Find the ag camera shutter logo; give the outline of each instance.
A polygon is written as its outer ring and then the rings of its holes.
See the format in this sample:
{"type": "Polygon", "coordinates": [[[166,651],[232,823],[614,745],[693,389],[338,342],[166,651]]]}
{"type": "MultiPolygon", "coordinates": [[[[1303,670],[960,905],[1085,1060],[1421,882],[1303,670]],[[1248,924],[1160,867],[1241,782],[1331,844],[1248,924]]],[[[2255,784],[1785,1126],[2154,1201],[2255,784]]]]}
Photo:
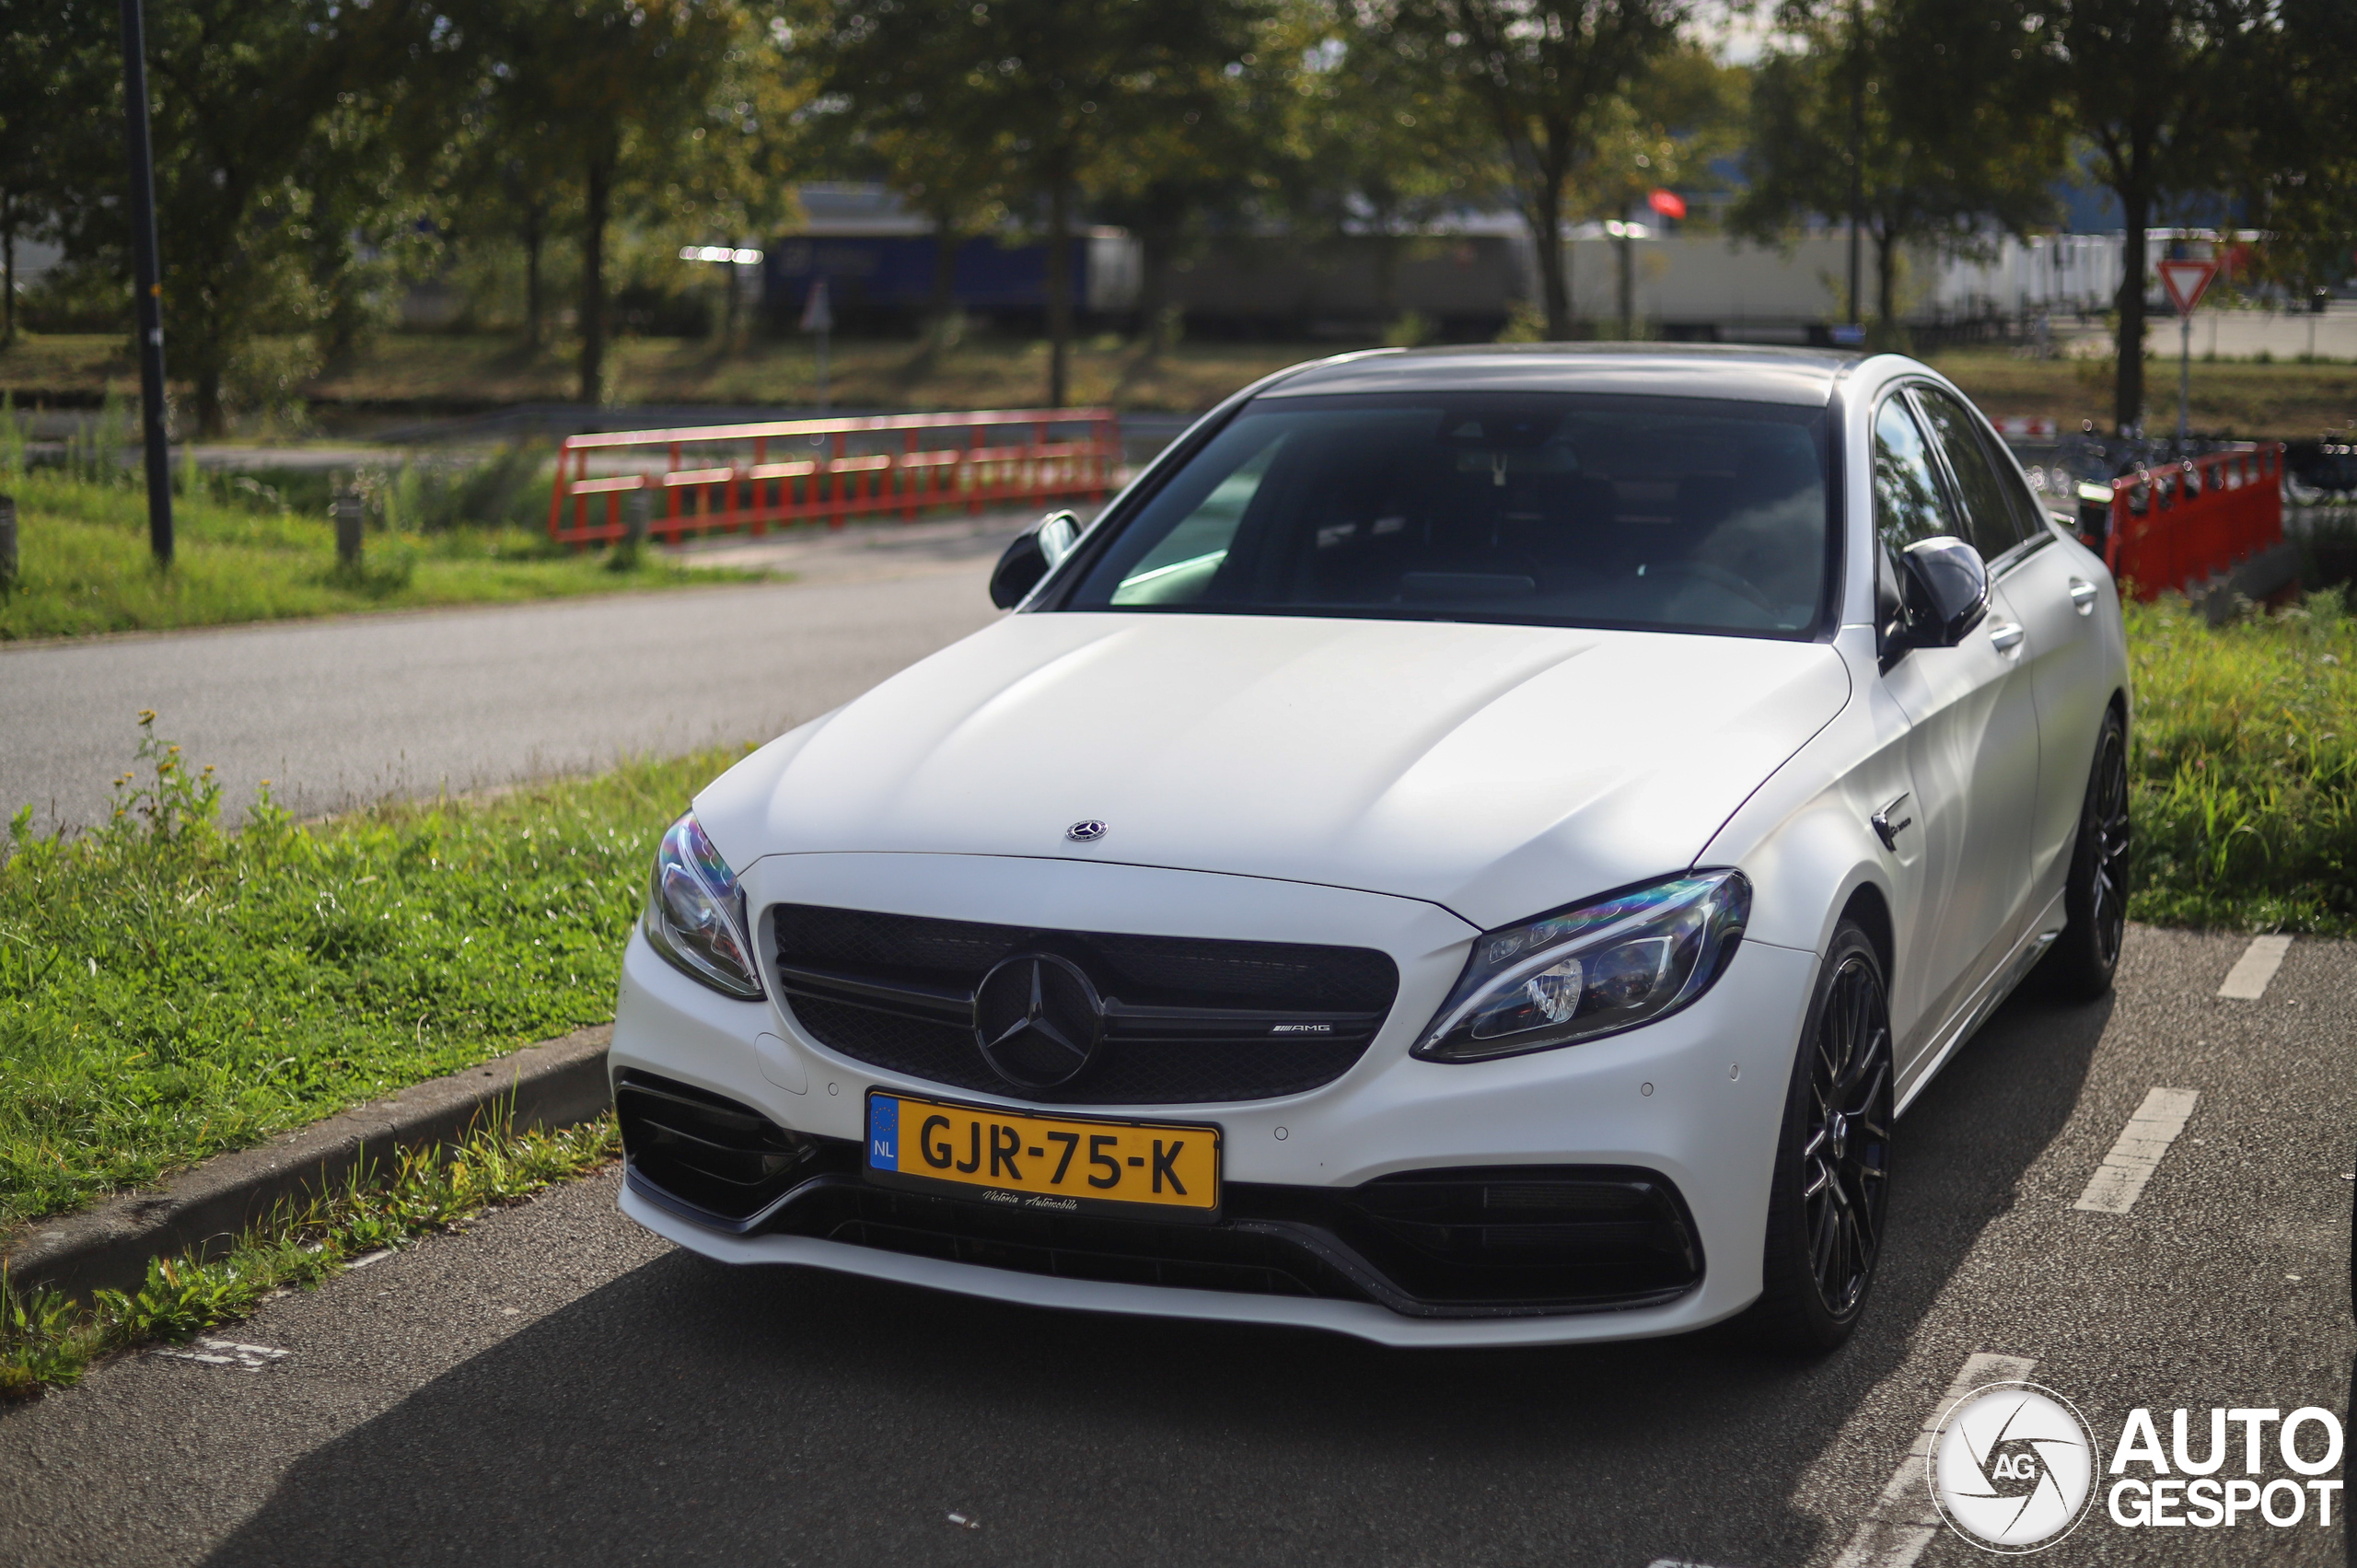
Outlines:
{"type": "Polygon", "coordinates": [[[1927,1458],[1929,1489],[1944,1520],[1968,1542],[1995,1553],[2025,1554],[2044,1549],[2067,1536],[2084,1517],[2091,1498],[2094,1464],[2091,1433],[2073,1405],[2049,1388],[2024,1382],[2004,1382],[1978,1388],[1953,1403],[1935,1430],[1927,1458]]]}

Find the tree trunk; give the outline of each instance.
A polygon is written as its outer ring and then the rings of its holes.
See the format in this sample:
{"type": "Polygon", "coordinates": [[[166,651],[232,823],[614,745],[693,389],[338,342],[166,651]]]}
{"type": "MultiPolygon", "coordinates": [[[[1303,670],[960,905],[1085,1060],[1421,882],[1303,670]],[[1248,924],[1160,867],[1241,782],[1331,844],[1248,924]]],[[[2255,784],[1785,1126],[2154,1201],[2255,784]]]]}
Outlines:
{"type": "Polygon", "coordinates": [[[1562,207],[1560,181],[1542,178],[1528,192],[1525,215],[1530,227],[1539,275],[1538,281],[1548,341],[1565,341],[1570,338],[1572,317],[1561,218],[1562,207]]]}
{"type": "Polygon", "coordinates": [[[543,345],[544,297],[543,294],[542,258],[544,240],[544,207],[537,200],[525,204],[523,237],[526,252],[526,340],[528,348],[537,354],[543,345]]]}
{"type": "Polygon", "coordinates": [[[1048,406],[1058,409],[1066,405],[1069,382],[1069,354],[1074,325],[1071,288],[1071,189],[1069,180],[1060,172],[1051,180],[1049,197],[1048,253],[1046,261],[1047,319],[1051,343],[1051,366],[1048,406]]]}
{"type": "Polygon", "coordinates": [[[2119,189],[2124,224],[2121,280],[2117,296],[2115,421],[2120,432],[2141,424],[2145,398],[2143,353],[2146,326],[2144,283],[2147,250],[2146,227],[2150,214],[2150,194],[2142,189],[2119,189]]]}
{"type": "Polygon", "coordinates": [[[224,396],[224,357],[214,340],[200,328],[182,340],[192,342],[191,377],[195,395],[198,433],[208,439],[217,439],[226,433],[226,409],[224,396]]]}
{"type": "Polygon", "coordinates": [[[1624,233],[1616,242],[1618,271],[1618,303],[1620,335],[1623,341],[1631,341],[1635,338],[1633,240],[1624,233]]]}
{"type": "Polygon", "coordinates": [[[1896,294],[1895,260],[1898,238],[1895,231],[1877,231],[1875,237],[1876,275],[1876,320],[1887,333],[1896,323],[1895,297],[1896,294]]]}
{"type": "Polygon", "coordinates": [[[586,170],[580,315],[581,344],[579,366],[579,400],[593,406],[602,401],[606,344],[606,294],[603,276],[606,230],[609,222],[612,169],[609,157],[593,154],[586,170]]]}
{"type": "Polygon", "coordinates": [[[1137,308],[1137,335],[1144,355],[1150,358],[1164,350],[1165,310],[1168,300],[1172,247],[1165,243],[1159,230],[1142,225],[1136,229],[1141,248],[1140,283],[1137,308]]]}
{"type": "Polygon", "coordinates": [[[956,265],[960,240],[953,221],[946,215],[936,216],[934,234],[935,254],[928,308],[931,353],[939,354],[948,349],[953,314],[956,310],[956,265]]]}
{"type": "MultiPolygon", "coordinates": [[[[725,285],[725,299],[719,338],[719,346],[724,354],[733,353],[737,344],[740,297],[739,269],[733,258],[722,264],[725,285]]],[[[732,251],[738,247],[731,244],[732,251]]]]}
{"type": "Polygon", "coordinates": [[[1398,287],[1399,254],[1401,242],[1396,231],[1397,221],[1394,211],[1378,204],[1375,209],[1373,225],[1376,243],[1374,261],[1376,303],[1378,323],[1387,331],[1389,324],[1399,316],[1398,287]]]}

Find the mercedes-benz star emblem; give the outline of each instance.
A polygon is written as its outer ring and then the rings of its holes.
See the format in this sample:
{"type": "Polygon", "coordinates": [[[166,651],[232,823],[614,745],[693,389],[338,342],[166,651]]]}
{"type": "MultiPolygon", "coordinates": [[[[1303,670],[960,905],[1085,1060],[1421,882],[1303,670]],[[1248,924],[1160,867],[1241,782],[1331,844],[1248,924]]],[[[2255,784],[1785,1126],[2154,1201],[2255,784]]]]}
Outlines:
{"type": "Polygon", "coordinates": [[[1066,830],[1068,840],[1083,842],[1094,842],[1103,837],[1107,830],[1107,824],[1099,819],[1086,819],[1071,824],[1066,830]]]}
{"type": "Polygon", "coordinates": [[[1094,984],[1075,964],[1053,955],[1024,954],[1004,959],[986,974],[974,994],[974,1038],[986,1063],[1009,1084],[1027,1089],[1048,1089],[1071,1081],[1088,1065],[1103,1035],[1104,1007],[1094,984]]]}

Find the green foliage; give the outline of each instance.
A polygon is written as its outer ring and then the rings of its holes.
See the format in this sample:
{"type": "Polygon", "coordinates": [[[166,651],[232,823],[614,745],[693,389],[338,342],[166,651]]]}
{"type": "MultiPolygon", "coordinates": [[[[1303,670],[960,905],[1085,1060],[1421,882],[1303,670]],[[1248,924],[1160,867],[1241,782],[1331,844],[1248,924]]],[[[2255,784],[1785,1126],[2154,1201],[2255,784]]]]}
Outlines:
{"type": "Polygon", "coordinates": [[[1403,0],[1394,9],[1398,39],[1453,79],[1480,111],[1534,242],[1547,337],[1561,341],[1573,335],[1569,288],[1562,253],[1562,224],[1573,178],[1593,172],[1601,139],[1625,140],[1613,122],[1627,118],[1626,89],[1674,48],[1691,10],[1686,0],[1403,0]]]}
{"type": "Polygon", "coordinates": [[[51,1291],[17,1291],[0,1268],[0,1400],[37,1398],[49,1388],[73,1386],[94,1361],[157,1340],[180,1341],[245,1314],[275,1291],[315,1286],[358,1260],[432,1231],[451,1229],[493,1207],[517,1202],[556,1182],[585,1175],[611,1160],[620,1149],[611,1116],[569,1128],[517,1133],[504,1117],[472,1128],[456,1146],[402,1150],[389,1166],[372,1161],[357,1168],[337,1188],[305,1203],[285,1202],[220,1259],[180,1257],[151,1260],[143,1285],[131,1292],[100,1290],[85,1305],[51,1291]]]}
{"type": "MultiPolygon", "coordinates": [[[[1250,26],[1262,7],[1252,0],[1102,0],[1078,6],[1062,0],[812,0],[798,41],[819,94],[813,101],[815,122],[885,159],[905,191],[969,178],[960,170],[979,166],[995,170],[988,187],[977,192],[1038,216],[1047,250],[1046,313],[1051,343],[1048,402],[1067,401],[1074,307],[1069,269],[1079,201],[1091,192],[1189,183],[1200,169],[1193,136],[1220,118],[1226,71],[1242,71],[1251,57],[1250,26]]],[[[946,198],[935,221],[953,215],[946,198]]]]}
{"type": "Polygon", "coordinates": [[[1984,242],[1991,224],[2018,232],[2048,220],[2054,203],[2050,191],[2064,163],[2059,132],[2024,99],[2023,72],[1987,52],[2009,49],[2016,35],[1992,27],[1980,0],[1968,0],[1967,17],[1933,0],[1875,0],[1875,4],[1817,8],[1789,6],[1790,44],[1765,56],[1754,72],[1747,157],[1752,180],[1730,215],[1735,232],[1763,242],[1782,243],[1806,223],[1850,214],[1854,197],[1876,257],[1874,350],[1904,351],[1898,249],[1913,242],[1966,251],[1984,242]]]}
{"type": "MultiPolygon", "coordinates": [[[[553,551],[543,533],[546,494],[537,458],[528,454],[470,467],[424,463],[366,473],[362,488],[374,498],[372,528],[357,572],[338,564],[326,511],[331,475],[299,470],[272,476],[216,472],[176,475],[178,555],[168,573],[153,568],[137,470],[95,457],[83,479],[54,467],[19,470],[6,482],[19,506],[20,576],[11,591],[0,596],[0,641],[249,621],[381,608],[516,601],[749,577],[749,573],[686,568],[649,556],[608,571],[609,557],[553,551]]],[[[0,418],[0,478],[8,474],[10,422],[0,418]]]]}
{"type": "Polygon", "coordinates": [[[610,1016],[619,963],[656,837],[693,792],[733,756],[636,762],[598,778],[549,784],[491,800],[394,804],[319,824],[296,823],[262,791],[240,832],[216,829],[217,784],[156,737],[144,714],[137,766],[118,781],[115,813],[99,830],[73,838],[34,834],[29,806],[16,815],[0,878],[0,1225],[67,1210],[221,1150],[243,1146],[382,1093],[610,1016]]]}
{"type": "Polygon", "coordinates": [[[2131,914],[2160,923],[2357,935],[2357,624],[2340,592],[2312,594],[2301,608],[2213,628],[2175,598],[2130,609],[2129,630],[2136,705],[2131,738],[2134,825],[2131,914]]]}

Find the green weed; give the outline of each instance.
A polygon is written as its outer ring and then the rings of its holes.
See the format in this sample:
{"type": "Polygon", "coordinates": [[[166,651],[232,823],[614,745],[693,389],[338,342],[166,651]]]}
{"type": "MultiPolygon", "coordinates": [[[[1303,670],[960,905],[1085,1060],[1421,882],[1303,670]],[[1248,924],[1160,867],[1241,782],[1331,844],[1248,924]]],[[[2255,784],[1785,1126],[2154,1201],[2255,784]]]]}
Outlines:
{"type": "Polygon", "coordinates": [[[365,1163],[332,1190],[304,1202],[285,1202],[219,1259],[183,1256],[151,1260],[145,1282],[134,1291],[99,1290],[83,1304],[52,1291],[19,1291],[0,1267],[0,1400],[35,1398],[48,1388],[72,1386],[94,1361],[151,1342],[183,1340],[244,1315],[276,1290],[311,1287],[341,1272],[349,1262],[436,1230],[448,1230],[494,1207],[518,1202],[551,1185],[588,1173],[618,1155],[619,1138],[611,1116],[551,1132],[517,1132],[501,1117],[471,1129],[457,1145],[401,1150],[393,1161],[365,1163]]]}
{"type": "Polygon", "coordinates": [[[297,823],[262,790],[240,831],[218,830],[218,784],[154,734],[152,714],[142,716],[138,765],[120,779],[111,819],[86,835],[37,835],[29,808],[15,815],[0,876],[0,1225],[65,1212],[220,1151],[243,1146],[391,1090],[610,1017],[620,960],[656,837],[691,795],[738,753],[630,763],[599,777],[543,784],[489,800],[392,804],[319,824],[297,823]]]}
{"type": "Polygon", "coordinates": [[[2136,696],[2132,767],[2134,824],[2131,915],[2161,924],[2357,935],[2357,624],[2338,591],[2311,595],[2302,606],[2273,616],[2251,616],[2214,629],[2175,598],[2129,609],[2128,631],[2136,696]]]}

